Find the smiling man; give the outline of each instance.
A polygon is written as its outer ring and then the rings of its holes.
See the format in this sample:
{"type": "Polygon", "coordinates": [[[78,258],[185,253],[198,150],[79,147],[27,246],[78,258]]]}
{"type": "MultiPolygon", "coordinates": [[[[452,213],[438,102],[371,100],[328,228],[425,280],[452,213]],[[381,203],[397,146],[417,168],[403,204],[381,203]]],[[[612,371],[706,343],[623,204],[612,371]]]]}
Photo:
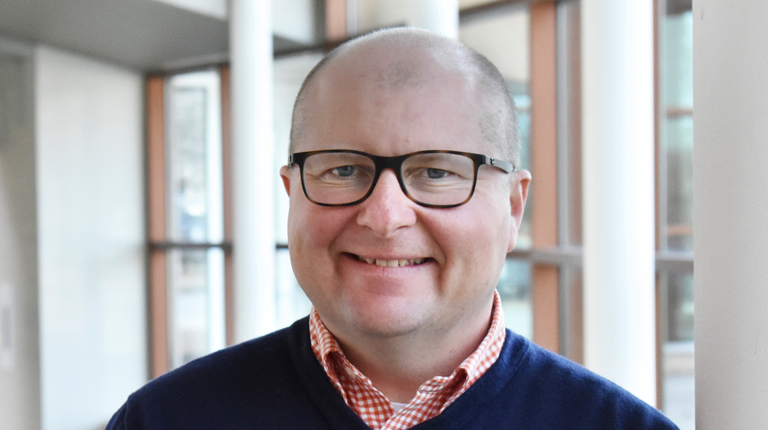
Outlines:
{"type": "MultiPolygon", "coordinates": [[[[487,138],[511,137],[517,146],[513,114],[503,81],[483,77],[481,67],[491,68],[483,59],[457,45],[421,32],[401,30],[376,34],[338,49],[306,83],[297,103],[292,144],[293,163],[280,171],[292,201],[289,216],[289,247],[295,275],[315,307],[311,322],[321,331],[326,327],[353,365],[389,400],[406,403],[416,396],[419,385],[437,375],[449,376],[476,349],[489,331],[496,287],[506,254],[513,249],[522,215],[530,175],[525,171],[513,171],[514,162],[497,162],[495,157],[508,159],[519,152],[514,146],[487,138]],[[505,109],[507,133],[484,133],[485,119],[505,109]]],[[[488,342],[504,340],[500,329],[488,342]]]]}
{"type": "Polygon", "coordinates": [[[295,104],[289,162],[279,173],[290,196],[289,249],[296,278],[314,305],[311,315],[288,328],[197,360],[152,382],[132,395],[107,428],[122,429],[216,428],[239,429],[669,429],[677,428],[657,411],[615,385],[505,329],[500,300],[495,290],[507,253],[515,247],[531,175],[519,168],[519,136],[514,106],[499,71],[482,56],[455,41],[412,28],[381,31],[346,43],[328,55],[307,77],[295,104]]]}

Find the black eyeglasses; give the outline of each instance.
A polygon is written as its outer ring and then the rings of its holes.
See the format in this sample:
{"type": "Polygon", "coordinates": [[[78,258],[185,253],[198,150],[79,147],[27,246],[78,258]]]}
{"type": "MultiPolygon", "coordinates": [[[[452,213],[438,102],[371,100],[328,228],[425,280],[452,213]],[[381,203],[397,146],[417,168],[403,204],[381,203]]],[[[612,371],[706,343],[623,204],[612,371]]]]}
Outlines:
{"type": "Polygon", "coordinates": [[[324,150],[295,153],[288,158],[288,167],[297,164],[300,168],[303,191],[307,198],[314,203],[323,206],[349,206],[362,202],[371,194],[383,170],[389,168],[395,172],[402,191],[409,199],[422,206],[433,208],[447,208],[459,206],[469,201],[475,190],[478,170],[483,164],[495,167],[508,174],[514,171],[515,167],[512,163],[480,154],[445,150],[428,150],[390,157],[379,156],[352,150],[324,150]]]}

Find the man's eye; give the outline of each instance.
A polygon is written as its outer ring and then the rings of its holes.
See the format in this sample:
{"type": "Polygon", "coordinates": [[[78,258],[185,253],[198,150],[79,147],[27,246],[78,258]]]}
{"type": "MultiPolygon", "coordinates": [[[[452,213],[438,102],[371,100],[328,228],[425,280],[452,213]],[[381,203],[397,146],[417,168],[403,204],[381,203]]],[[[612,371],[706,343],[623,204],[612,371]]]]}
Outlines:
{"type": "Polygon", "coordinates": [[[340,177],[348,177],[353,175],[356,171],[355,167],[351,165],[345,165],[347,166],[342,166],[332,169],[332,173],[340,177]]]}
{"type": "Polygon", "coordinates": [[[450,175],[450,172],[449,172],[445,170],[433,168],[429,168],[425,170],[429,179],[441,179],[446,177],[450,175]]]}

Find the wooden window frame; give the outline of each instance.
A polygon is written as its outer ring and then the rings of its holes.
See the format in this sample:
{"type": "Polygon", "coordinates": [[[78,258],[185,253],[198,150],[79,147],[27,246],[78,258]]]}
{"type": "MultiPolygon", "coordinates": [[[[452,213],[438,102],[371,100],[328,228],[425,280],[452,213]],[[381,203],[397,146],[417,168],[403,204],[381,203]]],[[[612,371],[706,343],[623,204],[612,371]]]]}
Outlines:
{"type": "Polygon", "coordinates": [[[171,370],[169,342],[167,255],[170,250],[221,248],[224,254],[225,340],[227,345],[233,344],[233,276],[231,230],[231,154],[229,90],[229,71],[227,66],[218,66],[221,82],[222,142],[222,176],[224,241],[220,243],[177,242],[168,240],[166,223],[167,207],[166,195],[167,179],[166,172],[167,166],[165,112],[166,97],[165,92],[167,79],[175,74],[191,72],[196,69],[185,70],[176,73],[150,74],[145,79],[146,95],[146,181],[147,209],[147,243],[150,337],[150,377],[155,378],[171,370]]]}

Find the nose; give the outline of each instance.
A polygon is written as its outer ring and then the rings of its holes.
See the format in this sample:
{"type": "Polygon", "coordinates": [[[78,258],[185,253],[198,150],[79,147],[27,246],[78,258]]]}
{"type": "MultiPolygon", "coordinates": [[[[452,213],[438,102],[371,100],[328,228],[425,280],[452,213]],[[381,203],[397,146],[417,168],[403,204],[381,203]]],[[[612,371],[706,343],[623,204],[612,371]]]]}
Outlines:
{"type": "Polygon", "coordinates": [[[357,218],[358,224],[369,228],[379,237],[390,237],[398,228],[414,225],[416,221],[416,214],[414,210],[414,203],[403,193],[395,174],[391,169],[385,169],[381,174],[371,194],[364,202],[360,203],[360,211],[357,218]]]}

